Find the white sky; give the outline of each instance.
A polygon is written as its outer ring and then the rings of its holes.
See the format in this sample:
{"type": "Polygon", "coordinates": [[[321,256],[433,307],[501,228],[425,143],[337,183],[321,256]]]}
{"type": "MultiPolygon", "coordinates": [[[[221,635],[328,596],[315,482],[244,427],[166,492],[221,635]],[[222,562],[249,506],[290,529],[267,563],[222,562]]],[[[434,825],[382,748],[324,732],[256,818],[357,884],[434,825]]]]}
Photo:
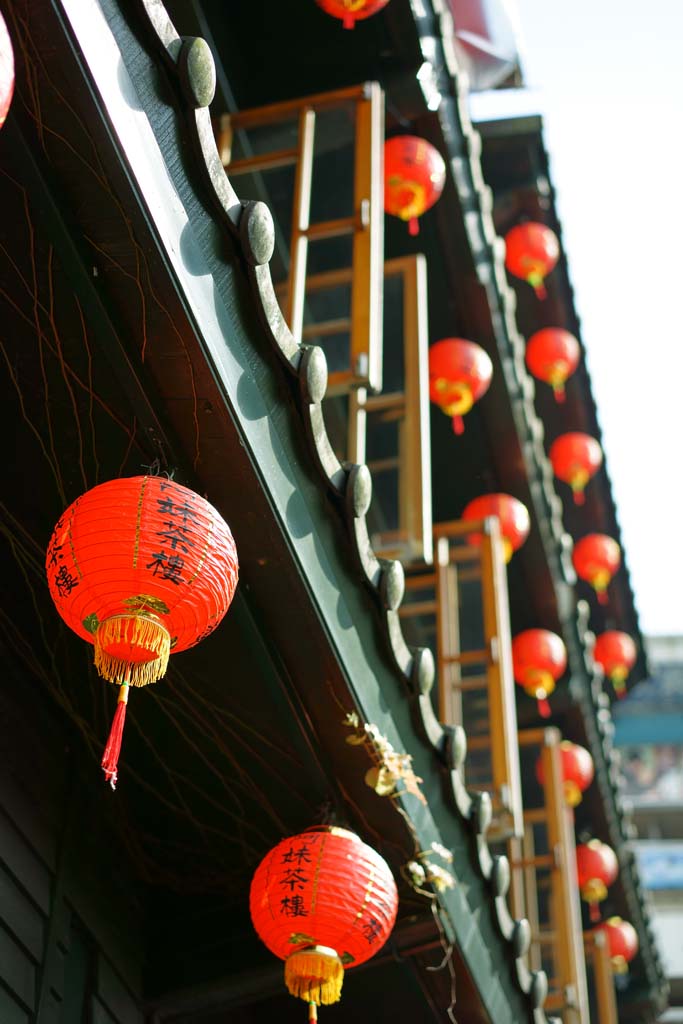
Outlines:
{"type": "Polygon", "coordinates": [[[650,635],[683,632],[683,0],[517,0],[521,23],[526,83],[538,92],[564,240],[603,437],[603,441],[642,631],[650,635]]]}

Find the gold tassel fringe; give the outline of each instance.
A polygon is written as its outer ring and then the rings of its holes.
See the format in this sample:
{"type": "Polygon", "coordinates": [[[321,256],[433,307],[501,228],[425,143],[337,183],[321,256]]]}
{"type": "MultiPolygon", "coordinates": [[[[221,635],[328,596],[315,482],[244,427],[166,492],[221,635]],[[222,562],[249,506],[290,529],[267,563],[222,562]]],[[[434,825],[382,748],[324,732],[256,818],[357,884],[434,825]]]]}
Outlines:
{"type": "Polygon", "coordinates": [[[328,1005],[336,1002],[340,999],[344,974],[343,964],[334,950],[326,947],[312,947],[292,953],[285,962],[285,982],[290,994],[309,1003],[328,1005]]]}
{"type": "Polygon", "coordinates": [[[141,687],[159,681],[166,673],[170,651],[170,634],[161,622],[148,616],[138,615],[120,615],[106,619],[98,627],[94,642],[95,652],[95,666],[100,676],[111,682],[141,687]],[[153,658],[147,661],[129,661],[110,653],[110,647],[125,643],[152,653],[153,658]]]}

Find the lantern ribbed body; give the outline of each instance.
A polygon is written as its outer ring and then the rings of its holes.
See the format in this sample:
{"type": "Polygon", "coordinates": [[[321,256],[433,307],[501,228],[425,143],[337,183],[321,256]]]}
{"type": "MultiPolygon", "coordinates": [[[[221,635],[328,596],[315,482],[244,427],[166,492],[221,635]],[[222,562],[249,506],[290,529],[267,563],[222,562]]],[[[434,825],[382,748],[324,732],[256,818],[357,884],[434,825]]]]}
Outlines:
{"type": "Polygon", "coordinates": [[[558,399],[564,395],[564,383],[576,371],[580,358],[580,345],[577,339],[569,332],[561,328],[547,327],[536,332],[528,339],[525,356],[528,369],[534,377],[552,386],[558,399]]]}
{"type": "MultiPolygon", "coordinates": [[[[567,661],[566,649],[562,639],[551,631],[540,629],[529,629],[518,634],[513,638],[512,646],[513,671],[516,682],[522,686],[528,695],[542,701],[554,691],[556,681],[561,677],[565,670],[567,661]]],[[[543,717],[549,717],[544,705],[543,717]]]]}
{"type": "Polygon", "coordinates": [[[576,856],[578,884],[583,898],[589,901],[600,901],[606,897],[606,890],[617,879],[619,868],[618,861],[613,849],[599,840],[594,839],[585,844],[581,844],[576,847],[576,856]]]}
{"type": "Polygon", "coordinates": [[[340,957],[345,967],[356,966],[373,956],[383,945],[390,933],[396,917],[398,897],[395,883],[388,865],[379,855],[352,833],[337,828],[322,828],[308,831],[284,840],[268,853],[257,869],[251,884],[250,907],[253,924],[260,938],[272,953],[285,960],[298,950],[314,946],[328,947],[340,957]]]}
{"type": "Polygon", "coordinates": [[[365,19],[380,11],[390,0],[316,0],[317,5],[328,14],[342,21],[345,28],[353,28],[355,21],[365,19]]]}
{"type": "Polygon", "coordinates": [[[0,13],[0,129],[4,123],[12,101],[15,79],[14,55],[10,36],[4,19],[0,13]]]}
{"type": "Polygon", "coordinates": [[[623,632],[614,630],[605,632],[597,636],[593,652],[594,660],[601,665],[606,676],[614,681],[623,682],[636,661],[637,657],[637,649],[632,637],[623,632]]]}
{"type": "MultiPolygon", "coordinates": [[[[529,512],[524,504],[512,496],[502,493],[493,493],[480,496],[469,502],[462,514],[462,520],[482,520],[492,515],[498,518],[505,551],[505,560],[509,561],[512,553],[520,548],[528,536],[530,525],[529,512]]],[[[481,543],[481,534],[474,533],[466,536],[468,543],[477,545],[481,543]]]]}
{"type": "Polygon", "coordinates": [[[386,212],[405,221],[413,221],[431,207],[438,199],[442,193],[446,177],[445,163],[440,153],[426,140],[415,136],[401,135],[387,139],[384,148],[384,208],[386,212]]]}
{"type": "Polygon", "coordinates": [[[593,586],[599,594],[603,592],[620,565],[621,559],[620,545],[611,537],[601,534],[589,534],[575,543],[572,556],[574,567],[579,577],[593,586]]]}
{"type": "Polygon", "coordinates": [[[577,497],[581,495],[586,484],[597,472],[602,464],[603,454],[599,442],[589,435],[579,432],[570,432],[559,436],[550,447],[549,456],[555,475],[570,486],[577,497]]]}
{"type": "MultiPolygon", "coordinates": [[[[594,774],[594,765],[593,760],[588,750],[579,745],[567,740],[563,740],[559,747],[562,776],[566,803],[573,807],[578,805],[581,801],[582,795],[593,780],[594,774]]],[[[536,763],[536,776],[540,784],[544,783],[543,759],[539,758],[536,763]]]]}
{"type": "Polygon", "coordinates": [[[449,338],[438,341],[429,348],[429,365],[430,399],[448,415],[464,415],[474,403],[484,395],[490,386],[492,375],[492,362],[482,347],[468,340],[457,338],[449,338]]]}
{"type": "Polygon", "coordinates": [[[592,930],[596,932],[599,931],[606,935],[609,954],[617,973],[624,973],[627,965],[637,954],[639,947],[638,935],[634,927],[628,922],[616,916],[609,918],[592,930]]]}
{"type": "Polygon", "coordinates": [[[505,257],[505,264],[510,273],[528,282],[536,289],[541,288],[543,280],[554,268],[559,258],[560,248],[558,238],[551,229],[539,222],[525,222],[512,228],[505,237],[506,252],[505,257]]]}
{"type": "MultiPolygon", "coordinates": [[[[207,501],[187,488],[163,477],[137,477],[108,481],[83,494],[61,516],[48,547],[46,566],[51,596],[63,620],[83,639],[104,647],[114,659],[143,664],[155,659],[160,635],[167,634],[167,650],[180,651],[192,646],[218,626],[229,606],[237,583],[238,567],[235,545],[227,524],[207,501]]],[[[129,681],[136,686],[154,679],[142,675],[129,681]]],[[[121,683],[122,678],[109,676],[98,666],[105,677],[121,683]]]]}

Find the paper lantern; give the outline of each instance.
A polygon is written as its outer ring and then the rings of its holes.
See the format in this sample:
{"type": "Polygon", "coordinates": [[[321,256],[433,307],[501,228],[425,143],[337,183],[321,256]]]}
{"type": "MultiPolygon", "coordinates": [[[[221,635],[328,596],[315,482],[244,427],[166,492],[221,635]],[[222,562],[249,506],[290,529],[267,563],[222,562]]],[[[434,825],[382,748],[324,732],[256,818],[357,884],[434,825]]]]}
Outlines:
{"type": "MultiPolygon", "coordinates": [[[[573,808],[581,802],[583,794],[593,780],[594,774],[594,763],[589,751],[579,745],[567,740],[562,740],[559,747],[565,804],[573,808]]],[[[544,777],[543,758],[538,758],[536,765],[536,776],[540,784],[544,784],[544,777]]]]}
{"type": "Polygon", "coordinates": [[[447,338],[437,342],[429,348],[429,368],[430,398],[447,416],[452,417],[453,429],[456,434],[462,434],[464,430],[463,417],[477,400],[483,396],[489,388],[493,370],[491,360],[483,348],[473,342],[458,338],[447,338]]]}
{"type": "MultiPolygon", "coordinates": [[[[529,534],[530,522],[528,511],[524,505],[512,496],[502,493],[491,493],[476,498],[467,505],[462,514],[462,519],[471,521],[482,520],[493,515],[499,519],[505,563],[509,562],[513,553],[521,547],[529,534]]],[[[467,543],[478,546],[481,542],[481,533],[467,534],[467,543]]]]}
{"type": "Polygon", "coordinates": [[[637,954],[639,947],[638,935],[635,929],[631,924],[620,917],[614,915],[594,928],[592,932],[601,932],[606,936],[607,946],[614,971],[618,974],[625,974],[628,969],[628,964],[637,954]]]}
{"type": "Polygon", "coordinates": [[[556,401],[560,403],[565,401],[565,381],[576,371],[580,358],[580,344],[574,336],[564,329],[555,327],[547,327],[536,332],[528,340],[526,350],[526,363],[532,375],[552,387],[556,401]]]}
{"type": "Polygon", "coordinates": [[[381,10],[390,0],[316,0],[317,4],[328,14],[342,21],[342,27],[346,29],[354,29],[356,21],[366,19],[381,10]]]}
{"type": "Polygon", "coordinates": [[[525,222],[514,227],[508,232],[505,238],[506,253],[505,264],[510,273],[526,281],[531,285],[539,299],[544,299],[546,295],[544,280],[556,265],[560,255],[559,241],[553,231],[544,224],[536,222],[525,222]]]}
{"type": "Polygon", "coordinates": [[[594,660],[601,665],[605,674],[611,681],[618,698],[622,698],[626,692],[625,682],[637,659],[637,650],[635,642],[626,632],[611,630],[603,633],[597,637],[593,651],[594,660]]]}
{"type": "Polygon", "coordinates": [[[579,432],[570,432],[560,435],[551,445],[549,456],[555,475],[571,487],[576,504],[584,504],[584,487],[597,472],[602,464],[603,454],[599,442],[589,435],[579,432]]]}
{"type": "Polygon", "coordinates": [[[574,567],[579,577],[590,584],[596,592],[598,600],[601,604],[607,604],[607,588],[613,576],[619,568],[621,560],[621,550],[619,544],[612,538],[603,534],[589,534],[575,543],[572,556],[574,567]]]}
{"type": "Polygon", "coordinates": [[[386,140],[384,148],[384,208],[386,212],[407,222],[410,235],[418,235],[418,218],[438,200],[444,188],[446,177],[446,166],[438,150],[425,139],[409,135],[399,135],[386,140]]]}
{"type": "Polygon", "coordinates": [[[577,846],[576,855],[578,882],[581,898],[588,903],[591,920],[596,922],[599,918],[599,905],[607,896],[607,889],[617,879],[619,868],[618,861],[615,853],[610,847],[597,839],[592,839],[588,843],[577,846]]]}
{"type": "Polygon", "coordinates": [[[95,665],[101,677],[120,686],[116,715],[101,766],[114,788],[117,778],[117,764],[129,687],[150,684],[164,676],[170,652],[183,651],[209,635],[225,615],[234,594],[238,573],[237,554],[230,530],[216,510],[203,498],[187,488],[163,477],[139,476],[108,481],[83,494],[61,515],[48,546],[46,566],[51,596],[62,618],[79,637],[95,645],[95,665]]]}
{"type": "Polygon", "coordinates": [[[10,36],[4,19],[0,13],[0,128],[3,126],[12,100],[15,80],[14,55],[10,36]]]}
{"type": "Polygon", "coordinates": [[[566,648],[561,638],[553,632],[542,629],[528,629],[513,637],[512,646],[513,671],[516,682],[523,687],[527,694],[537,700],[539,714],[545,718],[550,717],[550,708],[547,698],[555,688],[556,682],[563,674],[566,668],[567,660],[566,648]]]}
{"type": "Polygon", "coordinates": [[[337,1002],[340,998],[345,968],[357,966],[372,957],[383,945],[391,932],[396,917],[398,898],[396,886],[390,870],[383,858],[353,833],[336,827],[318,827],[282,841],[268,853],[257,869],[250,889],[250,908],[253,925],[260,938],[271,952],[285,961],[285,983],[290,993],[310,1004],[310,1019],[316,1019],[316,1006],[337,1002]]]}

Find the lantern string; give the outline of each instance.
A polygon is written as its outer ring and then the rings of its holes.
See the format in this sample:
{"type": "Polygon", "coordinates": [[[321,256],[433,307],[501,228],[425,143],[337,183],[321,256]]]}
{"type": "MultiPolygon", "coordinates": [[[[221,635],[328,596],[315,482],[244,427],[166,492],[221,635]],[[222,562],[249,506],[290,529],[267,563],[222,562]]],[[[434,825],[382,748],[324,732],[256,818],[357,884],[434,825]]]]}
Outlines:
{"type": "Polygon", "coordinates": [[[432,972],[440,972],[447,966],[450,980],[450,1002],[445,1012],[452,1024],[458,1024],[454,1011],[457,996],[455,967],[453,961],[454,945],[448,941],[439,911],[438,899],[435,895],[430,906],[438,932],[444,955],[440,965],[427,966],[426,970],[432,972]]]}

